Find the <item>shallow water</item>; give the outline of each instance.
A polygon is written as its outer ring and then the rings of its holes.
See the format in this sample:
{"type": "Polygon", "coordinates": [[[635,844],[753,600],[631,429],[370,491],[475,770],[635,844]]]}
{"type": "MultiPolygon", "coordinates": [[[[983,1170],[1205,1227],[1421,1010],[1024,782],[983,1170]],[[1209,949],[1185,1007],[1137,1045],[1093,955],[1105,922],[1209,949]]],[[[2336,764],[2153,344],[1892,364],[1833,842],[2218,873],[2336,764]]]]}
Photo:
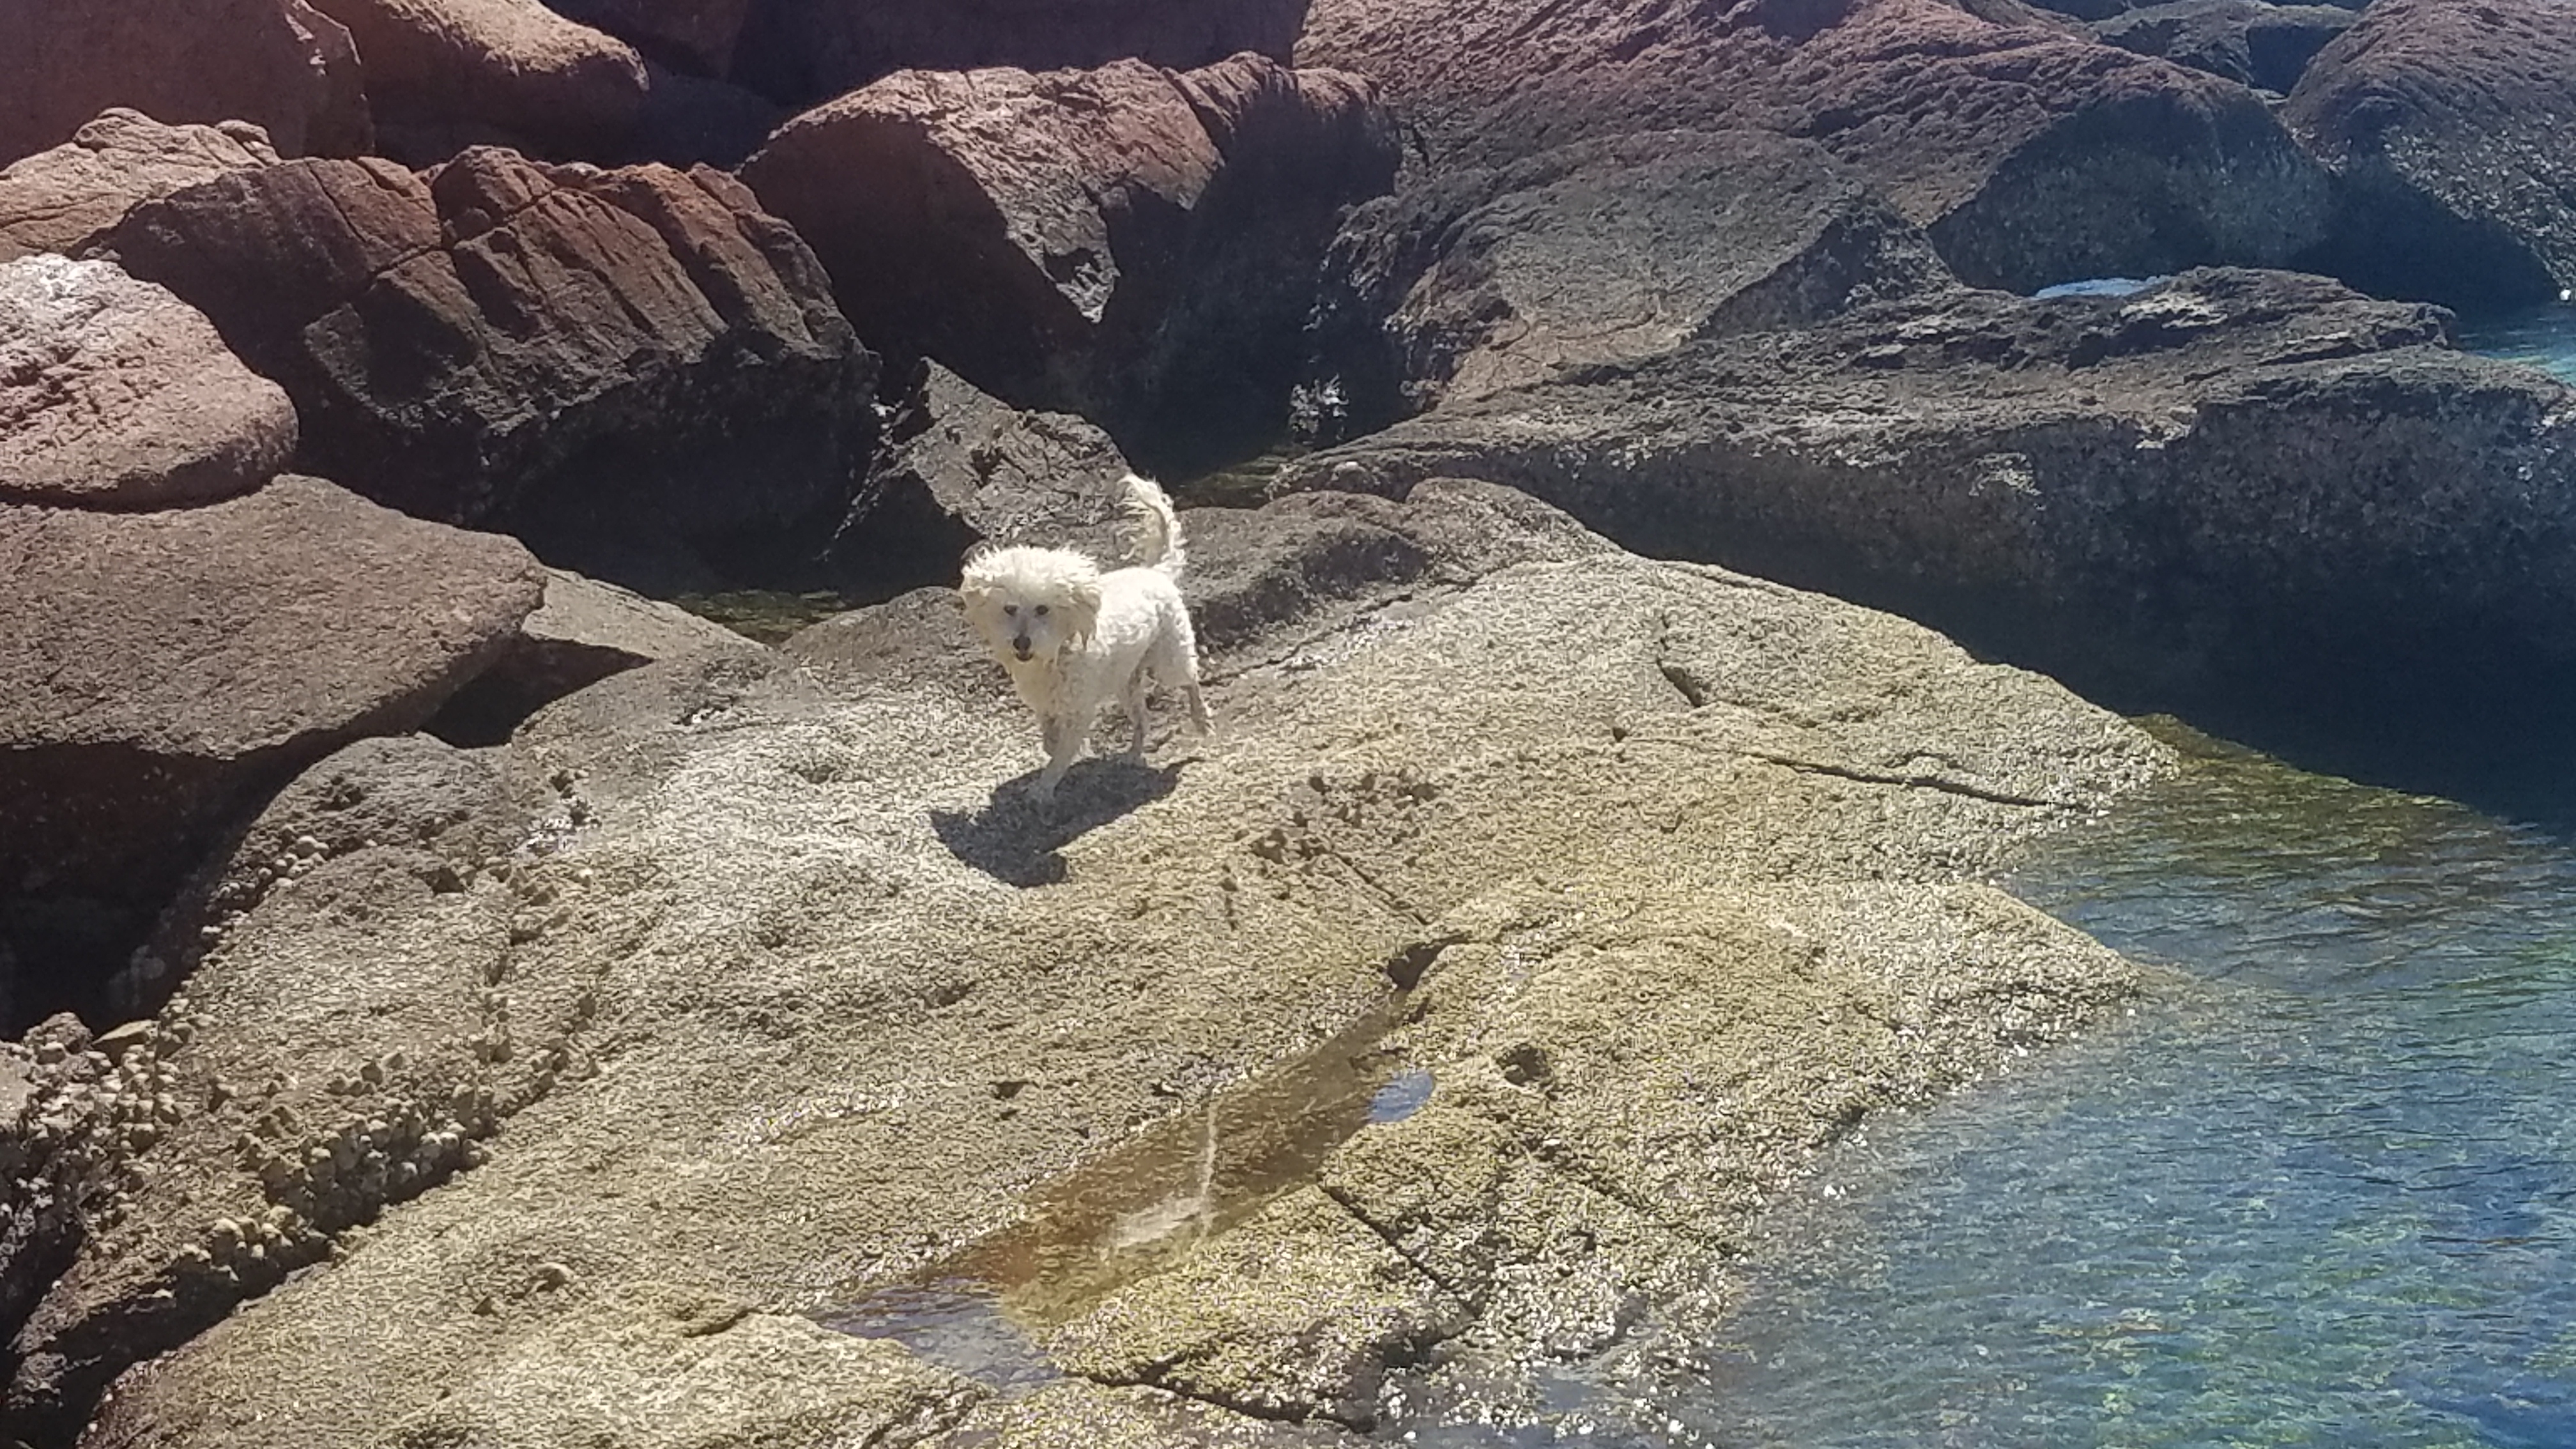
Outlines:
{"type": "Polygon", "coordinates": [[[1750,1253],[1750,1289],[1717,1338],[1661,1345],[1689,1368],[1595,1389],[1586,1413],[1514,1442],[1798,1446],[2576,1446],[2576,850],[2539,831],[2503,826],[2459,807],[2308,777],[2240,757],[2214,763],[2108,830],[2063,837],[2008,882],[2022,896],[2137,957],[2181,968],[2124,1024],[1928,1111],[1881,1120],[1842,1148],[1750,1253]],[[1594,1412],[1620,1421],[1577,1440],[1571,1427],[1594,1412]]]}
{"type": "Polygon", "coordinates": [[[2519,362],[2545,370],[2572,384],[2576,384],[2576,306],[2558,304],[2510,317],[2463,324],[2459,333],[2461,345],[2470,351],[2519,362]]]}

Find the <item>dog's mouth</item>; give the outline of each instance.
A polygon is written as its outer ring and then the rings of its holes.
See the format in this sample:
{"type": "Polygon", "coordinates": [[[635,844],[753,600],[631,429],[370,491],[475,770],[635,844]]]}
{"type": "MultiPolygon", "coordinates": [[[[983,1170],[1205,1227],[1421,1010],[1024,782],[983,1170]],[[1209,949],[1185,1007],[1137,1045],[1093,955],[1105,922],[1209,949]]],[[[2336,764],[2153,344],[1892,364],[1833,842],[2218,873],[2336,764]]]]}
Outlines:
{"type": "Polygon", "coordinates": [[[1030,660],[1033,656],[1032,648],[1028,644],[1018,643],[1013,646],[1013,651],[1018,659],[1024,662],[1030,660]]]}

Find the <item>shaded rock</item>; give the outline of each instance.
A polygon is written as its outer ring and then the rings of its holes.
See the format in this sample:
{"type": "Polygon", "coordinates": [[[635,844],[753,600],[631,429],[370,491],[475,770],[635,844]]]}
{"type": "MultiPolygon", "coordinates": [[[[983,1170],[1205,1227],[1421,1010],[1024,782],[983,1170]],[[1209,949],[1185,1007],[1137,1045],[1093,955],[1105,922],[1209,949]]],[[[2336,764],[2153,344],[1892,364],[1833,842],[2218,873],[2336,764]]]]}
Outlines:
{"type": "Polygon", "coordinates": [[[131,109],[111,108],[81,128],[67,143],[0,168],[0,262],[31,251],[73,253],[114,226],[136,204],[231,171],[274,163],[278,158],[265,132],[247,122],[167,127],[131,109]]]}
{"type": "Polygon", "coordinates": [[[128,107],[168,124],[242,122],[258,127],[282,155],[352,155],[373,143],[357,61],[347,30],[300,0],[197,0],[180,7],[138,5],[117,0],[0,0],[0,33],[12,41],[0,54],[0,164],[62,145],[110,107],[128,107]]]}
{"type": "Polygon", "coordinates": [[[694,77],[722,78],[730,72],[737,39],[755,0],[544,0],[549,10],[628,43],[650,58],[694,77]]]}
{"type": "Polygon", "coordinates": [[[2576,284],[2576,166],[2565,139],[2576,122],[2576,12],[2551,0],[2502,0],[2465,6],[2437,0],[2380,0],[2316,59],[2291,96],[2283,116],[2306,146],[2334,170],[2343,195],[2333,236],[2302,265],[2331,272],[2375,293],[2435,300],[2466,309],[2503,309],[2556,299],[2576,284]]]}
{"type": "Polygon", "coordinates": [[[1129,465],[1105,433],[1077,415],[1015,409],[968,383],[938,363],[924,361],[886,419],[884,443],[871,463],[866,501],[843,526],[833,553],[853,573],[887,589],[954,584],[962,555],[977,541],[1032,542],[1083,548],[1101,557],[1119,556],[1114,527],[1129,465]]]}
{"type": "Polygon", "coordinates": [[[428,719],[454,690],[498,655],[541,594],[540,571],[517,544],[402,517],[319,480],[288,475],[246,495],[202,507],[136,515],[0,506],[0,571],[13,580],[6,632],[17,644],[0,659],[0,810],[13,824],[0,846],[0,921],[42,973],[22,997],[22,1012],[87,1002],[227,814],[357,735],[405,731],[428,719]]]}
{"type": "Polygon", "coordinates": [[[1813,145],[1740,130],[1732,133],[1650,132],[1571,146],[1498,169],[1467,168],[1431,176],[1352,212],[1326,259],[1314,326],[1315,378],[1306,397],[1307,429],[1326,440],[1366,433],[1450,397],[1473,397],[1541,380],[1562,368],[1655,356],[1698,336],[1810,324],[1849,307],[1954,285],[1922,234],[1893,213],[1868,185],[1813,145]]]}
{"type": "Polygon", "coordinates": [[[553,159],[599,158],[617,153],[642,114],[647,86],[642,58],[626,44],[555,14],[537,0],[314,0],[315,6],[348,30],[364,60],[367,98],[383,151],[413,165],[431,164],[476,144],[501,144],[553,159]]]}
{"type": "Polygon", "coordinates": [[[740,634],[680,608],[560,569],[547,569],[542,605],[522,622],[512,646],[451,700],[429,727],[443,738],[476,745],[497,743],[537,709],[611,675],[662,659],[705,650],[749,652],[761,647],[740,634]]]}
{"type": "Polygon", "coordinates": [[[650,588],[671,574],[755,578],[810,558],[849,506],[876,427],[869,395],[877,364],[834,307],[812,253],[731,179],[717,172],[539,166],[506,152],[479,149],[425,176],[382,162],[302,162],[235,174],[139,207],[106,243],[130,271],[159,281],[203,309],[249,365],[286,386],[303,422],[300,465],[350,480],[373,497],[426,518],[518,534],[550,562],[650,588]]]}
{"type": "MultiPolygon", "coordinates": [[[[861,7],[828,0],[753,0],[735,62],[734,78],[782,103],[803,108],[909,68],[945,72],[1004,66],[1033,71],[1098,68],[1126,58],[1178,70],[1206,66],[1246,51],[1286,62],[1309,0],[881,0],[861,7]]],[[[640,0],[577,0],[633,8],[640,0]]]]}
{"type": "Polygon", "coordinates": [[[1249,55],[1183,74],[1125,61],[1092,72],[903,72],[802,115],[785,126],[742,172],[764,205],[793,223],[831,270],[843,307],[865,336],[894,352],[937,359],[977,387],[1018,407],[1077,412],[1102,424],[1140,464],[1158,469],[1275,433],[1296,370],[1298,333],[1314,298],[1313,273],[1344,203],[1384,190],[1396,165],[1392,125],[1361,82],[1332,72],[1294,72],[1249,55]]]}
{"type": "Polygon", "coordinates": [[[789,113],[752,92],[723,82],[694,76],[647,62],[649,93],[620,160],[638,163],[653,162],[684,168],[703,164],[723,169],[736,168],[759,149],[789,113]]]}
{"type": "Polygon", "coordinates": [[[135,280],[110,263],[39,254],[0,264],[0,503],[113,508],[148,508],[213,500],[249,491],[276,475],[295,449],[296,415],[283,390],[242,365],[203,316],[158,285],[135,280]]]}
{"type": "Polygon", "coordinates": [[[1976,292],[1864,310],[1811,332],[1711,341],[1666,359],[1459,405],[1290,465],[1280,486],[1401,491],[1413,479],[1463,474],[1526,487],[1636,547],[1723,563],[1908,612],[2130,710],[2181,710],[2354,766],[2384,769],[2415,744],[2466,730],[2547,737],[2547,700],[2576,658],[2569,581],[2576,578],[2576,393],[2540,373],[2454,352],[2438,309],[2366,300],[2318,278],[2220,271],[2195,273],[2131,297],[2030,301],[1976,292]]]}
{"type": "Polygon", "coordinates": [[[2355,22],[2354,9],[2328,4],[2272,4],[2259,0],[2171,0],[2122,12],[2093,27],[2103,41],[2137,53],[2157,56],[2269,91],[2288,93],[2320,50],[2355,22]]]}
{"type": "MultiPolygon", "coordinates": [[[[1035,1209],[1056,1184],[1098,1169],[1111,1187],[1083,1222],[1191,1222],[1155,1210],[1164,1174],[1134,1171],[1124,1145],[1175,1130],[1197,1163],[1203,1111],[1389,1010],[1390,964],[1421,960],[1456,987],[1432,1051],[1489,1051],[1473,1034],[1511,1009],[1434,959],[1469,946],[1546,954],[1548,935],[1716,922],[1750,931],[1788,883],[1811,883],[1844,941],[1888,940],[1896,975],[1845,1001],[1853,1013],[1920,1007],[1870,1031],[1884,1079],[1938,1091],[2080,1021],[2129,989],[2123,962],[1974,885],[2016,841],[2096,811],[2170,760],[2123,721],[1891,618],[1730,574],[1572,547],[1572,525],[1489,487],[1427,483],[1407,502],[1352,505],[1414,541],[1424,565],[1238,641],[1215,685],[1221,729],[1190,754],[1076,769],[1051,820],[1020,807],[1011,779],[1039,761],[1023,714],[895,670],[861,684],[772,655],[681,658],[612,677],[541,712],[502,752],[541,820],[534,845],[456,892],[394,898],[367,914],[309,909],[294,892],[331,888],[328,865],[234,921],[164,1021],[191,1034],[167,1066],[260,1081],[258,1062],[341,1050],[301,1003],[352,959],[373,983],[410,973],[424,1061],[470,1019],[507,1051],[464,1080],[510,1109],[477,1168],[388,1208],[327,1267],[288,1278],[189,1343],[127,1372],[88,1439],[147,1446],[376,1443],[389,1423],[495,1424],[590,1306],[674,1294],[785,1314],[992,1263],[1005,1311],[1054,1305],[1102,1361],[1134,1362],[1139,1342],[1207,1343],[1205,1383],[1240,1370],[1246,1402],[1350,1402],[1375,1350],[1295,1359],[1250,1315],[1230,1337],[1147,1313],[1143,1281],[1121,1326],[1036,1267],[1235,1261],[1224,1227],[1259,1217],[1261,1200],[1211,1202],[1212,1235],[1139,1262],[1035,1209]],[[1954,937],[1985,925],[2008,976],[1952,960],[1921,924],[1969,896],[1954,937]],[[1015,889],[1004,850],[1052,855],[1056,884],[1015,889]],[[484,982],[469,1012],[441,982],[484,982]]],[[[1621,1110],[1568,1112],[1567,1161],[1618,1164],[1626,1135],[1698,1144],[1710,1173],[1795,1174],[1808,1144],[1868,1097],[1800,1097],[1817,1065],[1708,1049],[1694,1067],[1778,1109],[1776,1136],[1711,1149],[1704,1100],[1635,1095],[1621,1110]]],[[[1772,989],[1838,1000],[1773,978],[1805,957],[1786,947],[1737,959],[1716,948],[1659,964],[1658,989],[1756,1007],[1772,989]]],[[[1389,1260],[1384,1239],[1303,1192],[1277,1209],[1319,1271],[1389,1260]]],[[[156,1182],[237,1182],[234,1117],[201,1138],[180,1129],[130,1163],[156,1182]]],[[[364,1092],[345,1108],[302,1096],[256,1150],[304,1157],[362,1111],[407,1131],[364,1092]]],[[[690,1409],[713,1443],[785,1402],[747,1367],[690,1409]]],[[[599,1347],[613,1383],[692,1353],[659,1332],[599,1347]]],[[[1666,1037],[1596,1001],[1590,1008],[1652,1063],[1666,1037]]],[[[1333,1324],[1324,1346],[1422,1342],[1454,1320],[1391,1336],[1333,1324]]],[[[149,1255],[102,1247],[73,1274],[89,1284],[149,1255]]],[[[1263,571],[1202,529],[1211,577],[1263,571]]],[[[920,1433],[1008,1419],[966,1404],[920,1433]]],[[[1220,1141],[1212,1181],[1247,1183],[1220,1141]]],[[[1805,1036],[1729,1038],[1796,1054],[1805,1036]]],[[[287,1086],[349,1072],[334,1054],[287,1086]]],[[[310,1213],[278,1231],[303,1256],[310,1213]]],[[[1568,1081],[1598,1082],[1598,1068],[1568,1056],[1568,1081]]],[[[1576,1031],[1571,1004],[1531,1019],[1576,1031]]],[[[1210,1118],[1257,1122],[1250,1100],[1210,1118]]]]}
{"type": "Polygon", "coordinates": [[[1927,232],[1949,266],[1969,283],[2025,291],[2078,277],[2158,275],[2209,262],[2278,265],[2323,235],[2329,198],[2323,176],[2255,97],[2240,87],[2042,25],[1993,23],[1945,0],[1764,0],[1678,12],[1629,0],[1418,5],[1375,0],[1318,0],[1298,49],[1299,64],[1333,66],[1375,79],[1390,104],[1420,121],[1435,167],[1500,165],[1577,141],[1649,129],[1767,129],[1814,141],[1879,187],[1902,216],[1927,232]]]}
{"type": "MultiPolygon", "coordinates": [[[[88,1174],[90,1140],[100,1108],[94,1089],[107,1067],[106,1057],[87,1053],[91,1037],[73,1018],[59,1017],[31,1028],[22,1042],[0,1042],[0,1336],[14,1335],[51,1282],[74,1260],[81,1238],[80,1208],[88,1174]]],[[[6,946],[0,946],[0,1005],[5,1005],[10,962],[6,946]]]]}

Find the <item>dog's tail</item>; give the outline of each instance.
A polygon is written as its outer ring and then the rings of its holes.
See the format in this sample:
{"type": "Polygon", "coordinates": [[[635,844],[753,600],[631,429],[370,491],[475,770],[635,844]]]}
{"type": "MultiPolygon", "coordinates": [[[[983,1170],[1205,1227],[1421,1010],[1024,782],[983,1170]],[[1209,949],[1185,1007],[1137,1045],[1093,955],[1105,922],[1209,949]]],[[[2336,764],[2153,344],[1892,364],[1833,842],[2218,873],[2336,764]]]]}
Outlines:
{"type": "Polygon", "coordinates": [[[1177,581],[1185,565],[1186,553],[1182,530],[1173,504],[1163,490],[1151,480],[1131,472],[1125,480],[1126,493],[1124,507],[1137,529],[1132,561],[1139,566],[1154,569],[1177,581]]]}

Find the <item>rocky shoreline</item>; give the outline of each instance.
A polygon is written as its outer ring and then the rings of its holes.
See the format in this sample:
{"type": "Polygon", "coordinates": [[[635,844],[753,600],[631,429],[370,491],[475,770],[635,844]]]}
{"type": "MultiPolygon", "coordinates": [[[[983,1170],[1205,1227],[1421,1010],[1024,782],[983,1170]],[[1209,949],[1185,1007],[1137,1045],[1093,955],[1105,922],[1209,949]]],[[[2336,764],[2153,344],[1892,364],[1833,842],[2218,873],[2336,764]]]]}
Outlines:
{"type": "Polygon", "coordinates": [[[1828,0],[1454,4],[864,6],[825,0],[232,0],[148,25],[102,0],[1,5],[0,280],[0,1034],[0,1439],[66,1445],[1289,1445],[1352,1441],[1427,1401],[1508,1414],[1541,1364],[1597,1354],[1652,1309],[1713,1290],[1753,1217],[1868,1112],[1935,1098],[2120,1007],[2139,969],[1986,883],[2014,849],[2165,775],[2171,753],[2104,707],[2299,723],[2364,753],[2421,702],[2536,736],[2576,694],[2576,389],[2456,350],[2453,313],[2576,288],[2563,160],[2531,137],[2575,108],[2576,15],[2511,0],[2474,36],[2439,2],[1828,0]],[[978,538],[1108,544],[1113,482],[1133,463],[1184,475],[1286,446],[1268,503],[1185,512],[1219,730],[1074,772],[1052,817],[1024,798],[1035,736],[940,587],[978,538]],[[927,1292],[991,1318],[1033,1377],[929,1357],[867,1328],[927,1292]],[[657,601],[749,587],[879,600],[764,647],[657,601]],[[2032,298],[2045,284],[2116,275],[2119,294],[2032,298]]]}

